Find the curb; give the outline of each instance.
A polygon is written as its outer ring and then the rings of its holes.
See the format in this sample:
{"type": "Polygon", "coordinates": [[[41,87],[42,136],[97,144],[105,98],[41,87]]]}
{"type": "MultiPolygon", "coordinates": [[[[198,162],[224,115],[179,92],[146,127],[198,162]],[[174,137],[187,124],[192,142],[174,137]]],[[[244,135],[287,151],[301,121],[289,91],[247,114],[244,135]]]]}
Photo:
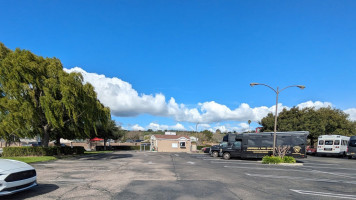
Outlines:
{"type": "Polygon", "coordinates": [[[277,165],[288,166],[303,166],[303,163],[280,163],[277,165]]]}

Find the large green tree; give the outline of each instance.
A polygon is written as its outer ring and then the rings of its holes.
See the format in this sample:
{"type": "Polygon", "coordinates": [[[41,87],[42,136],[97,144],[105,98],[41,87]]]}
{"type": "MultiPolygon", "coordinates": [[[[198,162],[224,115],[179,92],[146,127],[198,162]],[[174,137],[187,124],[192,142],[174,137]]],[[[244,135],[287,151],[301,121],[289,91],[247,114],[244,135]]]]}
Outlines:
{"type": "Polygon", "coordinates": [[[107,124],[103,124],[103,122],[99,122],[99,120],[96,124],[96,129],[91,131],[91,135],[90,136],[91,138],[98,137],[104,139],[104,150],[106,150],[106,144],[108,139],[111,139],[116,140],[121,138],[124,136],[125,132],[120,126],[117,126],[114,120],[110,120],[105,123],[107,124]]]}
{"type": "MultiPolygon", "coordinates": [[[[356,122],[348,120],[349,115],[340,110],[329,107],[317,109],[313,108],[309,108],[299,109],[298,107],[294,107],[289,110],[285,109],[281,112],[279,114],[277,118],[277,131],[309,131],[310,133],[308,137],[312,143],[321,135],[335,134],[349,136],[356,134],[356,122]]],[[[261,120],[260,124],[263,126],[262,131],[274,131],[274,116],[271,112],[268,115],[261,120]]]]}
{"type": "Polygon", "coordinates": [[[11,133],[16,134],[21,137],[25,136],[29,137],[33,137],[37,135],[41,136],[43,146],[48,146],[49,140],[60,137],[67,138],[83,137],[85,135],[89,136],[91,129],[95,128],[95,122],[101,121],[105,125],[110,118],[110,110],[102,105],[98,100],[95,92],[93,86],[88,83],[84,84],[82,75],[78,73],[71,73],[69,74],[65,72],[59,59],[55,58],[45,58],[35,55],[29,51],[18,49],[14,51],[9,50],[0,42],[0,90],[1,94],[0,103],[0,130],[2,135],[11,133]]]}

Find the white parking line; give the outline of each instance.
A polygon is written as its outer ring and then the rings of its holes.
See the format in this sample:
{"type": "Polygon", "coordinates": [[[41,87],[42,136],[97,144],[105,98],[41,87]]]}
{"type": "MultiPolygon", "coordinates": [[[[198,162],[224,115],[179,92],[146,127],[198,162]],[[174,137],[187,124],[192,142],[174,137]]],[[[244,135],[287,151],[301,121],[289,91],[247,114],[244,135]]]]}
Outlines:
{"type": "Polygon", "coordinates": [[[340,164],[327,164],[318,163],[314,163],[306,162],[308,163],[304,162],[303,164],[310,165],[316,165],[320,166],[318,165],[323,166],[335,166],[336,165],[336,166],[340,164]]]}
{"type": "Polygon", "coordinates": [[[186,163],[194,165],[196,163],[194,162],[189,161],[186,163]]]}
{"type": "Polygon", "coordinates": [[[289,172],[293,171],[296,172],[300,172],[307,173],[305,172],[312,173],[316,173],[327,174],[334,175],[339,177],[341,176],[349,178],[353,178],[352,175],[344,173],[338,173],[328,172],[316,170],[298,169],[292,169],[274,168],[270,168],[252,167],[248,167],[230,166],[223,166],[226,168],[230,168],[247,169],[260,170],[277,171],[285,171],[289,172]]]}
{"type": "Polygon", "coordinates": [[[298,190],[290,189],[291,191],[301,194],[310,195],[321,196],[337,198],[350,199],[356,199],[356,195],[337,194],[331,193],[320,192],[312,191],[308,191],[298,190]]]}
{"type": "Polygon", "coordinates": [[[337,180],[325,179],[307,178],[301,177],[283,176],[270,175],[260,174],[250,174],[246,173],[246,175],[256,177],[272,178],[279,179],[287,179],[298,180],[311,181],[320,182],[337,183],[352,184],[356,184],[356,181],[351,181],[337,180]]]}
{"type": "MultiPolygon", "coordinates": [[[[343,170],[352,170],[356,171],[356,168],[346,168],[332,167],[319,167],[318,165],[318,169],[328,169],[343,170]]],[[[315,168],[312,166],[304,166],[302,167],[309,168],[315,168]]]]}

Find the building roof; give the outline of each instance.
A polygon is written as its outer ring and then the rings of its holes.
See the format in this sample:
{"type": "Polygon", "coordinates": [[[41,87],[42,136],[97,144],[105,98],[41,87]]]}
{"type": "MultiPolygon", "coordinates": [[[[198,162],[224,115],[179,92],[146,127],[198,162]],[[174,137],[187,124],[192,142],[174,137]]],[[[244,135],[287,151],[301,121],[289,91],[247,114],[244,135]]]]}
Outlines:
{"type": "Polygon", "coordinates": [[[163,139],[176,140],[182,137],[187,139],[187,140],[191,139],[187,136],[181,135],[155,135],[153,136],[157,139],[163,139]]]}

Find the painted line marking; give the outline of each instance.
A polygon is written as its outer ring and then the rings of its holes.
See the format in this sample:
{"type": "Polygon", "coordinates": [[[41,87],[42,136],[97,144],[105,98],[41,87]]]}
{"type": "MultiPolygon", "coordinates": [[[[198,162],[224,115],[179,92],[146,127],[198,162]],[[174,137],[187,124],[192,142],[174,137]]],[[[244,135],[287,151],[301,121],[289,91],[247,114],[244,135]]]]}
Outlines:
{"type": "Polygon", "coordinates": [[[334,165],[340,165],[338,164],[323,164],[311,163],[305,162],[302,164],[313,165],[319,165],[323,166],[324,165],[328,166],[332,165],[336,166],[334,165]]]}
{"type": "Polygon", "coordinates": [[[332,193],[318,192],[314,191],[310,191],[298,190],[290,189],[291,191],[301,194],[312,195],[319,196],[332,197],[337,198],[352,199],[356,199],[356,195],[337,194],[332,193]]]}
{"type": "MultiPolygon", "coordinates": [[[[328,169],[341,170],[339,169],[346,170],[352,170],[356,171],[356,168],[344,168],[330,167],[319,167],[317,168],[328,169]]],[[[314,168],[311,166],[302,166],[308,168],[314,168]]]]}
{"type": "Polygon", "coordinates": [[[173,154],[178,157],[179,157],[179,154],[173,154]]]}
{"type": "Polygon", "coordinates": [[[272,178],[279,179],[284,179],[301,180],[311,181],[320,182],[337,183],[352,184],[356,184],[356,181],[351,181],[337,180],[325,179],[321,179],[307,178],[301,177],[283,176],[270,175],[258,174],[250,174],[246,173],[246,175],[256,177],[272,178]]]}
{"type": "Polygon", "coordinates": [[[186,163],[194,165],[196,163],[194,162],[189,161],[186,163]]]}
{"type": "Polygon", "coordinates": [[[338,177],[341,176],[349,178],[353,178],[352,175],[344,173],[339,173],[327,172],[316,170],[309,170],[311,171],[300,169],[301,170],[296,169],[292,169],[274,168],[268,168],[252,167],[248,167],[230,166],[223,166],[226,168],[230,168],[247,169],[262,170],[279,171],[283,171],[292,172],[290,171],[299,172],[304,172],[315,173],[328,174],[338,176],[338,177]]]}

